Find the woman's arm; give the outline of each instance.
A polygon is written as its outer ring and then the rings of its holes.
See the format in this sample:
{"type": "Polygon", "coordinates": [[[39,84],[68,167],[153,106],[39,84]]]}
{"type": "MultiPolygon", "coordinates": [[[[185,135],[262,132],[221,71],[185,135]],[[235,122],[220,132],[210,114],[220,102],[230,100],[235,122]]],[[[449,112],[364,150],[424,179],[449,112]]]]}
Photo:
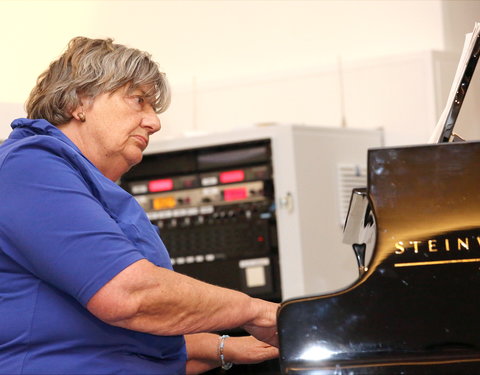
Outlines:
{"type": "Polygon", "coordinates": [[[136,262],[121,272],[99,290],[90,300],[87,305],[88,310],[100,319],[109,324],[133,330],[160,335],[174,335],[216,331],[239,327],[243,327],[251,334],[261,340],[273,345],[279,345],[276,333],[276,312],[279,305],[250,297],[240,292],[211,285],[181,274],[159,267],[144,259],[136,262]]]}
{"type": "MultiPolygon", "coordinates": [[[[219,348],[220,340],[220,336],[208,333],[185,335],[188,359],[187,364],[187,375],[199,374],[221,365],[219,348]]],[[[262,342],[251,336],[243,336],[241,337],[230,337],[225,339],[223,351],[225,362],[231,362],[235,364],[252,364],[261,362],[278,357],[278,349],[262,342]]]]}
{"type": "Polygon", "coordinates": [[[185,337],[187,353],[187,368],[186,375],[193,375],[200,374],[209,370],[220,366],[221,364],[218,351],[219,340],[220,336],[209,333],[200,333],[187,335],[185,337]]]}
{"type": "Polygon", "coordinates": [[[215,361],[201,360],[193,359],[191,360],[187,360],[186,367],[186,375],[194,375],[201,374],[217,367],[219,367],[219,364],[215,361]]]}

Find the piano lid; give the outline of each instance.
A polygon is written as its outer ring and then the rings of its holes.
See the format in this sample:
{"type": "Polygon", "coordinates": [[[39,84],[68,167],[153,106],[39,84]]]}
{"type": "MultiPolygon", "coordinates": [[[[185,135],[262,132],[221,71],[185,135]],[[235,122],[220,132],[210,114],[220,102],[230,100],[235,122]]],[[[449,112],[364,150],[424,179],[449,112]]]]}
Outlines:
{"type": "Polygon", "coordinates": [[[467,365],[476,370],[462,373],[480,374],[480,299],[477,294],[480,289],[480,195],[477,188],[480,177],[480,142],[459,142],[396,148],[373,149],[369,151],[368,192],[376,222],[377,235],[373,256],[367,271],[350,288],[329,294],[282,302],[278,317],[281,366],[284,374],[318,375],[323,374],[462,374],[453,364],[467,365]]]}

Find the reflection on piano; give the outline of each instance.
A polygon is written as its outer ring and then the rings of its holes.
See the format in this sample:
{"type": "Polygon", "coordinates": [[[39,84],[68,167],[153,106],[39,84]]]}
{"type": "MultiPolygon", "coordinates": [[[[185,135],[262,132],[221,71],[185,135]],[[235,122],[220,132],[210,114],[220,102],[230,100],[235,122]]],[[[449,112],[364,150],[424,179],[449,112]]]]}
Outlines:
{"type": "Polygon", "coordinates": [[[281,370],[285,374],[319,375],[334,374],[480,374],[480,186],[480,142],[450,142],[454,123],[476,64],[480,50],[480,40],[477,33],[475,43],[456,95],[437,144],[403,147],[371,149],[368,153],[368,185],[366,189],[354,190],[345,229],[345,240],[351,243],[359,266],[359,279],[348,288],[331,294],[294,299],[282,303],[278,316],[281,370]]]}

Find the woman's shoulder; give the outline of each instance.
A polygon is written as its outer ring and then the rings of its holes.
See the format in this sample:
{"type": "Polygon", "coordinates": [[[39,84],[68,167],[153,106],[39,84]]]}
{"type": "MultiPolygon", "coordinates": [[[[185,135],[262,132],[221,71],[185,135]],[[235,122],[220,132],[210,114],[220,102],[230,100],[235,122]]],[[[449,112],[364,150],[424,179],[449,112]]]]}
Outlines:
{"type": "Polygon", "coordinates": [[[66,156],[74,157],[77,152],[71,147],[61,140],[51,136],[43,135],[37,135],[21,139],[9,139],[0,146],[0,169],[7,161],[13,163],[21,161],[29,161],[33,164],[38,164],[43,163],[49,160],[52,162],[58,157],[64,160],[66,156]]]}
{"type": "Polygon", "coordinates": [[[50,183],[52,182],[78,186],[79,183],[83,186],[89,185],[89,181],[93,173],[91,164],[75,149],[61,139],[47,135],[35,135],[33,136],[14,140],[10,142],[8,140],[0,146],[0,180],[4,180],[8,183],[29,183],[30,180],[39,182],[50,183]]]}
{"type": "Polygon", "coordinates": [[[13,129],[8,139],[0,147],[0,155],[7,155],[11,153],[43,154],[54,153],[70,153],[74,154],[79,152],[78,148],[71,142],[61,130],[47,121],[42,119],[30,119],[20,118],[13,121],[11,125],[13,129]]]}

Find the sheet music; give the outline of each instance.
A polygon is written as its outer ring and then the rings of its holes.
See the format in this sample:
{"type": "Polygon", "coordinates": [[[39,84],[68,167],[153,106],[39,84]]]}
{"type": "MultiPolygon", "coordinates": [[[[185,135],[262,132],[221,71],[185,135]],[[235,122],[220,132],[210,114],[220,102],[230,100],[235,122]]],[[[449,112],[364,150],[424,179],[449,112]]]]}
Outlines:
{"type": "Polygon", "coordinates": [[[446,106],[443,111],[430,138],[428,143],[439,143],[441,138],[445,130],[445,127],[448,126],[447,121],[452,108],[455,104],[460,105],[463,103],[455,103],[455,98],[460,89],[461,82],[464,75],[471,56],[480,34],[480,23],[476,22],[472,33],[466,34],[463,48],[461,56],[449,94],[446,106]]]}

